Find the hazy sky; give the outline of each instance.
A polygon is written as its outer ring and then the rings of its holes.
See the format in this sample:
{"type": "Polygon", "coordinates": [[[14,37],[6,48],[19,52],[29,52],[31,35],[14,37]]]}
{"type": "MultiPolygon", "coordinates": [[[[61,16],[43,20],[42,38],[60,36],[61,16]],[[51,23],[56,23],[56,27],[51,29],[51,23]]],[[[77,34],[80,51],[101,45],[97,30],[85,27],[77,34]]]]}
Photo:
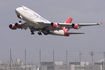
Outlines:
{"type": "MultiPolygon", "coordinates": [[[[105,24],[105,0],[0,0],[0,60],[7,62],[9,59],[9,52],[11,48],[12,50],[12,54],[13,60],[17,60],[15,59],[20,58],[23,62],[24,60],[24,51],[26,48],[27,52],[27,61],[30,62],[32,61],[37,62],[39,61],[39,50],[42,50],[42,61],[52,61],[52,54],[54,49],[55,51],[55,60],[58,61],[65,61],[66,53],[66,49],[68,52],[68,61],[75,61],[75,60],[79,61],[79,56],[78,52],[81,51],[83,52],[82,59],[82,61],[88,60],[86,61],[91,61],[91,55],[87,52],[92,52],[90,51],[97,52],[104,52],[105,50],[105,28],[104,30],[105,24]],[[44,35],[40,36],[36,33],[35,35],[31,35],[30,31],[29,29],[25,30],[19,30],[21,29],[16,30],[12,30],[8,28],[9,23],[15,23],[19,21],[20,20],[16,17],[15,10],[18,6],[23,5],[35,11],[43,17],[47,19],[52,22],[63,22],[69,18],[70,17],[72,17],[74,23],[91,22],[103,22],[103,24],[102,26],[98,26],[84,27],[78,30],[73,29],[70,31],[75,32],[85,32],[85,34],[83,35],[71,35],[70,37],[58,36],[49,35],[47,36],[44,35]]],[[[103,54],[101,53],[95,53],[95,61],[98,61],[103,58],[103,54]]]]}

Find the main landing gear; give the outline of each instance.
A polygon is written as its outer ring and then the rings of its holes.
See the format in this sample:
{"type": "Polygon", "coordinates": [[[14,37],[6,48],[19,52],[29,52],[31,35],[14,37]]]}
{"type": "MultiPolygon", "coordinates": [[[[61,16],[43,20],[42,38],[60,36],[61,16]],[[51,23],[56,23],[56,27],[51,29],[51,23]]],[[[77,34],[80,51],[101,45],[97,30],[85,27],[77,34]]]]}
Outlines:
{"type": "MultiPolygon", "coordinates": [[[[34,35],[34,31],[31,31],[31,35],[34,35]]],[[[40,32],[38,32],[38,35],[42,35],[42,33],[40,32]]]]}
{"type": "Polygon", "coordinates": [[[42,35],[42,33],[40,32],[37,33],[40,35],[42,35]]]}
{"type": "MultiPolygon", "coordinates": [[[[42,35],[42,33],[45,35],[47,35],[51,33],[48,31],[38,31],[37,35],[38,33],[38,35],[42,35]]],[[[31,35],[34,35],[34,30],[31,29],[31,35]]]]}
{"type": "Polygon", "coordinates": [[[34,31],[31,31],[31,35],[34,35],[34,31]]]}

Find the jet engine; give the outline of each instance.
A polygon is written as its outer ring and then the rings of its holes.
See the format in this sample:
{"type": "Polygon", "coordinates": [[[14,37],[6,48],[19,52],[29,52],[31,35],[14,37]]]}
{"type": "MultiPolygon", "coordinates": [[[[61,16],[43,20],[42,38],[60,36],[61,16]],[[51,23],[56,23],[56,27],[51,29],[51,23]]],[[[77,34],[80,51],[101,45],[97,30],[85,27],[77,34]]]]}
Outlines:
{"type": "Polygon", "coordinates": [[[74,24],[73,22],[72,27],[75,29],[79,29],[79,28],[78,24],[74,24]]]}
{"type": "Polygon", "coordinates": [[[21,23],[15,23],[15,27],[17,28],[21,28],[21,23]]]}
{"type": "Polygon", "coordinates": [[[53,23],[52,21],[51,25],[53,28],[57,28],[58,26],[58,24],[57,23],[53,23]]]}
{"type": "Polygon", "coordinates": [[[13,30],[15,30],[16,29],[15,25],[10,23],[9,28],[13,30]]]}

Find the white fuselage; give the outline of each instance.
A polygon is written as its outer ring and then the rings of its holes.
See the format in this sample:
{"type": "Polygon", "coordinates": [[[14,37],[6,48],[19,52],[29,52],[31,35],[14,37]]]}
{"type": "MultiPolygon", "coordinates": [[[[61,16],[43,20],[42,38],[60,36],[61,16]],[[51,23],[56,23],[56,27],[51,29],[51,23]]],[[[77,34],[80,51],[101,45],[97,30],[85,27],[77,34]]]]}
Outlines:
{"type": "MultiPolygon", "coordinates": [[[[51,22],[45,19],[35,12],[28,8],[24,6],[23,6],[16,8],[16,10],[15,11],[18,17],[19,14],[22,18],[22,20],[26,21],[29,25],[37,29],[38,28],[44,28],[44,26],[39,24],[40,23],[36,23],[38,22],[51,23],[51,22]]],[[[64,31],[62,30],[50,30],[50,34],[57,35],[65,36],[64,35],[64,31]]]]}
{"type": "Polygon", "coordinates": [[[22,6],[23,7],[20,7],[15,10],[17,15],[21,15],[22,16],[22,20],[26,21],[27,22],[31,25],[33,26],[33,22],[35,27],[36,28],[43,28],[43,26],[39,25],[38,25],[37,21],[42,22],[47,22],[51,23],[49,21],[45,19],[35,12],[30,9],[26,7],[22,6]],[[35,24],[36,24],[36,25],[35,26],[35,24]]]}

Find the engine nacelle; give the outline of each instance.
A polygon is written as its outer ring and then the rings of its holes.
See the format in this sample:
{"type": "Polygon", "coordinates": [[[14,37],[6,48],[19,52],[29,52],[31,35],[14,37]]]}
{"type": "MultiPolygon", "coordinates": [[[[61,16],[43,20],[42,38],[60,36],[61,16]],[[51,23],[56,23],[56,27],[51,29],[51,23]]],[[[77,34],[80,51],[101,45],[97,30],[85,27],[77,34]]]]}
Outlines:
{"type": "Polygon", "coordinates": [[[15,23],[15,27],[17,28],[21,28],[21,23],[15,23]]]}
{"type": "Polygon", "coordinates": [[[10,23],[9,28],[13,30],[15,30],[16,29],[15,25],[10,23]]]}
{"type": "Polygon", "coordinates": [[[72,27],[75,29],[79,29],[79,28],[78,24],[72,24],[72,27]]]}
{"type": "Polygon", "coordinates": [[[58,24],[57,23],[53,23],[52,21],[51,25],[52,27],[57,28],[58,26],[58,24]]]}

